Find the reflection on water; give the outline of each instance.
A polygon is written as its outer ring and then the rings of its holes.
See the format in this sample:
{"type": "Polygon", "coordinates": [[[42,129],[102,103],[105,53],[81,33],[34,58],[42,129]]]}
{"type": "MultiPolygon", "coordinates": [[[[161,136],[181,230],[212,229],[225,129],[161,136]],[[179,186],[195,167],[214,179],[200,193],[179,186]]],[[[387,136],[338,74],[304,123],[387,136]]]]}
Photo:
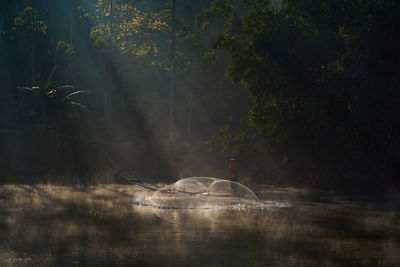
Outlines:
{"type": "Polygon", "coordinates": [[[258,188],[258,194],[262,200],[277,200],[291,203],[294,207],[270,210],[163,210],[130,205],[133,199],[145,196],[146,192],[136,186],[116,185],[99,185],[85,188],[53,185],[5,185],[0,187],[0,266],[44,266],[48,265],[65,266],[75,265],[183,266],[340,266],[356,265],[360,266],[398,266],[400,262],[400,217],[398,213],[378,209],[366,203],[345,200],[337,196],[329,196],[293,189],[258,188]]]}

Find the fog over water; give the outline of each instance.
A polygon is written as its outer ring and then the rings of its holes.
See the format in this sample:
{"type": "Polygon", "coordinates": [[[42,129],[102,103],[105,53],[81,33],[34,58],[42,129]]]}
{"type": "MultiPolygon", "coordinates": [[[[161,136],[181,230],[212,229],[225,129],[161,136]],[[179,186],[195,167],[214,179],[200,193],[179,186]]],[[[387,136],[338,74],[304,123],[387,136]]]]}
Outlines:
{"type": "Polygon", "coordinates": [[[258,187],[256,192],[261,199],[285,202],[294,205],[288,208],[261,210],[223,210],[219,209],[185,210],[168,210],[132,205],[132,200],[145,194],[152,195],[151,191],[135,186],[107,184],[86,187],[80,186],[46,185],[5,185],[0,187],[0,262],[2,266],[62,266],[79,265],[188,266],[345,266],[353,265],[370,266],[394,266],[399,261],[400,241],[399,214],[364,201],[350,200],[333,194],[288,188],[258,187]]]}
{"type": "Polygon", "coordinates": [[[335,0],[201,0],[0,0],[0,266],[342,266],[400,266],[400,37],[400,0],[339,1],[335,0]]]}

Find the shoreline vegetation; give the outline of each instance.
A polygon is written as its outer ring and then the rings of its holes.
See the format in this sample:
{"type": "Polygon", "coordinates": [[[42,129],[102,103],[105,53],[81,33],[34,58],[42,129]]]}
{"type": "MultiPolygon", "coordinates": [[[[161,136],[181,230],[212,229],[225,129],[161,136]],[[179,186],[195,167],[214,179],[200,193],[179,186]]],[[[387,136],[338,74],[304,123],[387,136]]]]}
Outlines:
{"type": "Polygon", "coordinates": [[[136,1],[125,0],[17,1],[5,0],[0,7],[0,159],[0,183],[35,183],[39,181],[89,183],[112,180],[114,168],[107,157],[107,152],[119,167],[149,182],[170,182],[178,178],[198,175],[226,177],[230,158],[234,157],[239,165],[239,176],[261,184],[300,187],[379,196],[400,191],[400,89],[400,45],[397,31],[400,26],[400,3],[394,0],[348,1],[261,0],[257,1],[211,0],[188,3],[172,0],[136,1]]]}

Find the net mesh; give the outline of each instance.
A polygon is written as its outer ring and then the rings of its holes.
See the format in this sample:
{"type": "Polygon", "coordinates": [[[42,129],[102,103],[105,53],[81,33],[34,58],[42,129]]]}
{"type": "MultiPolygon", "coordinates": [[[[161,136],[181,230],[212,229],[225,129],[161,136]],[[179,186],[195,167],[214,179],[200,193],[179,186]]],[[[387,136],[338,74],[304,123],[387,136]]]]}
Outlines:
{"type": "Polygon", "coordinates": [[[208,177],[192,177],[182,179],[173,184],[165,186],[159,189],[151,196],[143,200],[142,204],[154,207],[168,209],[198,209],[242,207],[251,207],[260,206],[261,202],[252,190],[239,183],[223,179],[208,177]]]}

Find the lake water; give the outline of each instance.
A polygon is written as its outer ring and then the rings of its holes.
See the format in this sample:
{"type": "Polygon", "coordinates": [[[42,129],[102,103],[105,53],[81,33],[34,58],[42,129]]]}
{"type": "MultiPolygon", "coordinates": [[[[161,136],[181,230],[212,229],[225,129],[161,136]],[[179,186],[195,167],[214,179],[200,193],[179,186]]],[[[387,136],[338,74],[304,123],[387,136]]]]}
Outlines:
{"type": "Polygon", "coordinates": [[[139,198],[149,192],[136,186],[108,184],[85,187],[53,185],[0,185],[0,266],[92,266],[96,265],[111,266],[400,266],[400,214],[389,204],[378,206],[359,199],[349,200],[336,194],[289,188],[276,188],[265,186],[256,186],[255,191],[261,199],[277,201],[292,205],[292,207],[268,210],[163,210],[131,205],[132,200],[139,198]]]}

